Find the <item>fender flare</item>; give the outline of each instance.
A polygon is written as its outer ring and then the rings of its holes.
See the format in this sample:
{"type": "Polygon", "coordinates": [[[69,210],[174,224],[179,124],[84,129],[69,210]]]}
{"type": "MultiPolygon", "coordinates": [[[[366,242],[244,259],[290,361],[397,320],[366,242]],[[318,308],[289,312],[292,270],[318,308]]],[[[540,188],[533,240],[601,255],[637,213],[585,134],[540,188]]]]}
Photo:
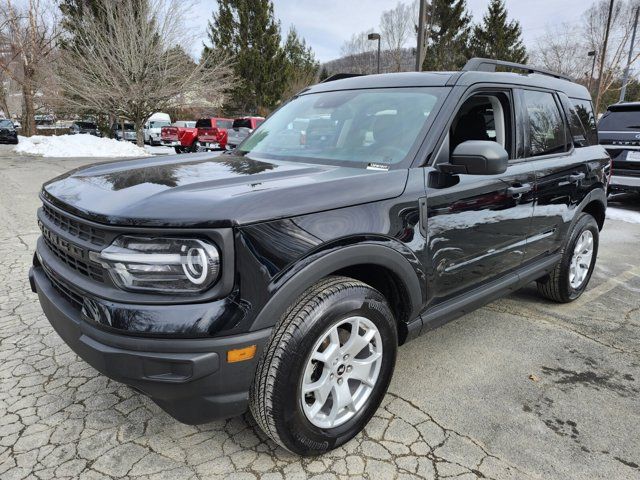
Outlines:
{"type": "Polygon", "coordinates": [[[271,285],[270,289],[276,291],[257,315],[250,329],[252,331],[273,327],[291,304],[308,288],[318,281],[334,272],[351,266],[367,264],[383,267],[393,272],[403,284],[411,303],[411,319],[418,315],[423,301],[422,289],[419,276],[409,260],[403,255],[394,249],[383,245],[371,243],[366,243],[337,248],[318,257],[310,256],[304,264],[293,268],[271,285]]]}
{"type": "Polygon", "coordinates": [[[594,201],[601,203],[606,213],[607,201],[607,195],[604,189],[600,188],[595,188],[590,191],[583,199],[578,205],[576,209],[576,213],[571,221],[569,230],[573,228],[579,217],[579,214],[583,213],[586,206],[594,201]]]}

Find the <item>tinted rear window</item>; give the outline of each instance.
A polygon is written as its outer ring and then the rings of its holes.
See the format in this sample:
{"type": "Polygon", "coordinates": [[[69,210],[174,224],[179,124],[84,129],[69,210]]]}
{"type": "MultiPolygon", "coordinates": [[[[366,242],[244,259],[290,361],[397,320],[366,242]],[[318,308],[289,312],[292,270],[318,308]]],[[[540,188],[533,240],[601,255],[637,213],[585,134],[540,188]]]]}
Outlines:
{"type": "Polygon", "coordinates": [[[577,146],[581,146],[596,145],[598,142],[596,122],[592,103],[588,100],[571,98],[570,121],[571,132],[574,142],[577,146]]]}
{"type": "Polygon", "coordinates": [[[209,119],[199,119],[196,123],[195,127],[198,128],[210,128],[211,126],[211,120],[209,119]]]}
{"type": "Polygon", "coordinates": [[[75,122],[75,123],[79,128],[86,129],[97,129],[97,127],[95,123],[87,122],[75,122]]]}
{"type": "Polygon", "coordinates": [[[640,111],[636,110],[612,111],[607,110],[603,115],[598,125],[598,129],[601,131],[619,131],[636,130],[640,131],[640,111]]]}
{"type": "Polygon", "coordinates": [[[250,119],[237,119],[233,121],[233,128],[251,128],[251,123],[250,119]]]}

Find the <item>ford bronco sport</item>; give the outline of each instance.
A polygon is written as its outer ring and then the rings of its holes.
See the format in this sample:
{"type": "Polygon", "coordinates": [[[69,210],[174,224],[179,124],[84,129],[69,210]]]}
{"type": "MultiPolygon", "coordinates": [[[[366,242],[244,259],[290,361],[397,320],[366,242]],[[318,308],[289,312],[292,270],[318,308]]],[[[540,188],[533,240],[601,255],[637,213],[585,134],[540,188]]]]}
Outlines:
{"type": "Polygon", "coordinates": [[[361,76],[326,82],[307,88],[275,112],[233,152],[216,156],[208,153],[103,163],[74,170],[43,185],[38,220],[42,232],[30,274],[31,285],[53,327],[78,355],[105,375],[140,390],[180,422],[197,423],[251,411],[260,427],[281,446],[300,454],[318,454],[341,445],[362,430],[379,406],[393,373],[398,345],[535,280],[542,296],[561,303],[577,299],[585,289],[594,268],[605,211],[610,159],[591,124],[583,122],[576,108],[592,109],[587,89],[560,76],[521,65],[472,58],[462,72],[408,73],[361,76]],[[524,73],[493,71],[497,65],[524,73]]]}

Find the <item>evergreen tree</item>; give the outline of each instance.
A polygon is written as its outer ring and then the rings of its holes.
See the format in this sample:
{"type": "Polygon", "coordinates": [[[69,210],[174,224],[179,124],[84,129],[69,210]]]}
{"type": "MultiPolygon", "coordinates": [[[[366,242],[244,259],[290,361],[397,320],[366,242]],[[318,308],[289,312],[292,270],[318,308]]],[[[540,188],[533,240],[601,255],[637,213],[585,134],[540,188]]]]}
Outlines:
{"type": "Polygon", "coordinates": [[[285,88],[287,75],[286,54],[281,45],[280,23],[274,17],[272,0],[218,0],[218,9],[209,23],[208,34],[212,47],[205,46],[203,56],[207,58],[217,52],[232,55],[234,63],[234,74],[239,80],[231,92],[231,109],[241,113],[264,113],[277,105],[285,88]]]}
{"type": "Polygon", "coordinates": [[[319,81],[321,82],[328,78],[329,78],[330,75],[326,67],[326,66],[323,65],[319,75],[319,81]]]}
{"type": "Polygon", "coordinates": [[[433,0],[428,8],[426,56],[423,65],[423,70],[429,71],[438,70],[458,70],[464,65],[467,59],[467,54],[471,25],[471,18],[467,10],[466,0],[433,0]]]}
{"type": "Polygon", "coordinates": [[[482,57],[521,63],[526,63],[527,59],[526,49],[522,40],[520,23],[515,20],[509,21],[505,4],[503,0],[491,0],[486,13],[481,24],[474,26],[470,42],[470,56],[482,57]]]}

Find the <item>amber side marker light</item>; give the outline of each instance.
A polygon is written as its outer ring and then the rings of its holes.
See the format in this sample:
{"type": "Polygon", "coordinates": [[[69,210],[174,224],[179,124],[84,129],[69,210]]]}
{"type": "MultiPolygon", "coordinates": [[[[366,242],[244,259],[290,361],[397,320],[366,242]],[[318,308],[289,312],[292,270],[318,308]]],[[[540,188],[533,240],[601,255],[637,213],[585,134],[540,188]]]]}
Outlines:
{"type": "Polygon", "coordinates": [[[252,359],[255,356],[257,348],[256,345],[252,345],[239,349],[229,350],[227,353],[227,363],[234,363],[252,359]]]}

